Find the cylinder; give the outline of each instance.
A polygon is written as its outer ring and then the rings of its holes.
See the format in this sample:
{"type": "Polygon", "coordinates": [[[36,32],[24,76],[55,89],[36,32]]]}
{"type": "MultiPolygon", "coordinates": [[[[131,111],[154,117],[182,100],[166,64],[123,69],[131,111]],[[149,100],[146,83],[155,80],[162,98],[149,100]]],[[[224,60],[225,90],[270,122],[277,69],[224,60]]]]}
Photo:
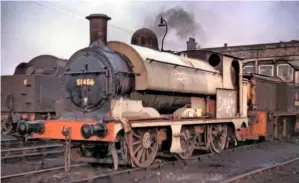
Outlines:
{"type": "Polygon", "coordinates": [[[103,44],[107,45],[107,21],[111,19],[111,18],[104,14],[92,14],[86,17],[90,22],[90,45],[96,42],[96,43],[103,44]]]}

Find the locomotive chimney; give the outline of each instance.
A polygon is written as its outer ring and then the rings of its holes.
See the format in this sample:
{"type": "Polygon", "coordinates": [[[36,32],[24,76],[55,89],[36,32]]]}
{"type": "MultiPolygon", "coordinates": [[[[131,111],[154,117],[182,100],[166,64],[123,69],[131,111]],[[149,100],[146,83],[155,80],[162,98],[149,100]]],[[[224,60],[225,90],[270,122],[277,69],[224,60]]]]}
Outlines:
{"type": "Polygon", "coordinates": [[[187,45],[187,50],[196,50],[197,43],[195,42],[195,38],[191,38],[191,36],[187,42],[186,41],[187,45]]]}
{"type": "Polygon", "coordinates": [[[96,42],[99,44],[107,44],[107,21],[111,19],[111,18],[104,14],[92,14],[86,17],[90,22],[90,45],[96,42]]]}

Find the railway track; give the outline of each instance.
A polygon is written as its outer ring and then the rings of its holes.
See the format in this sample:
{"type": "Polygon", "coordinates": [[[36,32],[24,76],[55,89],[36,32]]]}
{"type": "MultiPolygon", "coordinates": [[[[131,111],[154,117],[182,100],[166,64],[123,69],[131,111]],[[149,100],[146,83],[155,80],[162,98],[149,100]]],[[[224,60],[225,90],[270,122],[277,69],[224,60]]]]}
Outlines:
{"type": "Polygon", "coordinates": [[[4,162],[14,159],[22,160],[29,157],[45,156],[57,154],[62,154],[63,150],[62,145],[57,143],[53,141],[46,141],[42,140],[28,139],[27,141],[23,141],[13,137],[9,136],[1,136],[1,161],[4,162]]]}
{"type": "Polygon", "coordinates": [[[18,140],[15,138],[8,136],[1,136],[1,148],[5,148],[9,147],[13,144],[18,145],[22,144],[23,142],[18,140]]]}
{"type": "Polygon", "coordinates": [[[33,144],[21,147],[3,148],[1,150],[1,161],[6,162],[7,160],[16,159],[23,159],[28,157],[54,155],[59,154],[63,154],[63,145],[61,144],[57,144],[51,143],[49,144],[41,143],[38,145],[35,144],[37,143],[33,143],[33,144]]]}
{"type": "MultiPolygon", "coordinates": [[[[222,153],[218,154],[210,153],[209,154],[205,154],[193,156],[192,158],[186,160],[182,160],[168,161],[154,164],[151,166],[147,168],[131,168],[112,172],[106,173],[98,173],[98,175],[91,176],[84,178],[72,181],[69,182],[74,183],[81,183],[98,182],[105,181],[109,182],[114,180],[110,180],[115,176],[119,176],[128,174],[130,175],[134,173],[139,171],[148,172],[148,170],[161,169],[166,166],[172,166],[176,168],[182,168],[178,166],[182,165],[184,167],[191,161],[195,160],[208,159],[214,157],[212,156],[217,156],[221,154],[222,153]]],[[[244,151],[250,149],[258,148],[266,146],[270,144],[269,142],[262,142],[264,143],[259,143],[250,145],[246,145],[233,148],[224,151],[222,152],[227,152],[244,151]]],[[[144,174],[140,180],[136,179],[133,181],[138,182],[143,182],[143,179],[148,176],[144,174]]],[[[294,161],[299,159],[299,157],[295,159],[291,160],[294,161]]],[[[291,162],[291,161],[286,161],[288,162],[286,163],[291,162]]]]}
{"type": "MultiPolygon", "coordinates": [[[[116,171],[110,173],[102,174],[100,173],[97,175],[81,179],[69,182],[72,183],[86,183],[102,181],[107,180],[105,181],[110,181],[111,177],[124,174],[131,174],[134,172],[143,171],[143,170],[147,171],[149,169],[162,169],[163,167],[164,166],[169,165],[176,166],[179,164],[184,164],[184,165],[188,163],[188,161],[198,159],[198,160],[211,157],[218,154],[211,153],[207,153],[209,154],[204,154],[192,156],[191,158],[184,160],[182,160],[168,161],[154,164],[147,168],[132,168],[116,171]]],[[[258,148],[262,146],[268,144],[268,142],[263,142],[265,143],[261,143],[250,145],[246,145],[233,148],[225,150],[224,152],[233,152],[237,150],[243,150],[255,148],[258,148]]]]}
{"type": "MultiPolygon", "coordinates": [[[[184,160],[168,161],[154,164],[151,166],[147,168],[129,168],[119,167],[120,170],[107,173],[103,174],[99,171],[99,175],[94,175],[96,176],[89,177],[74,181],[70,181],[73,182],[87,182],[97,180],[105,179],[113,176],[122,174],[135,172],[153,168],[160,168],[164,166],[165,165],[172,164],[176,165],[175,164],[186,161],[196,159],[207,157],[214,155],[215,154],[210,153],[208,154],[203,154],[194,156],[188,160],[184,160]]],[[[25,172],[8,175],[1,176],[1,180],[8,180],[13,178],[37,174],[46,173],[59,170],[63,170],[66,168],[63,166],[56,166],[58,167],[53,167],[45,169],[32,171],[25,172]]],[[[227,151],[233,151],[237,149],[252,148],[257,148],[261,146],[261,144],[253,144],[255,145],[250,145],[237,147],[235,148],[225,150],[227,151]]],[[[71,168],[74,168],[86,166],[89,164],[83,163],[77,163],[71,165],[71,168]]],[[[265,144],[267,143],[266,141],[265,144]]]]}
{"type": "Polygon", "coordinates": [[[286,165],[299,160],[299,157],[282,162],[278,163],[277,163],[273,165],[270,165],[266,167],[254,170],[250,172],[245,173],[240,175],[238,175],[227,180],[222,183],[230,183],[241,182],[243,180],[247,179],[247,178],[255,175],[260,174],[266,171],[271,171],[277,168],[279,168],[286,165]]]}
{"type": "MultiPolygon", "coordinates": [[[[29,175],[31,175],[43,173],[54,171],[60,170],[64,170],[65,167],[63,166],[58,166],[56,167],[49,168],[38,170],[25,172],[13,174],[1,176],[1,181],[6,180],[18,177],[29,175]]],[[[77,163],[79,164],[73,164],[71,167],[71,168],[75,168],[85,166],[88,164],[84,163],[79,163],[81,164],[77,163]]]]}
{"type": "MultiPolygon", "coordinates": [[[[200,164],[214,158],[221,157],[222,153],[218,154],[209,154],[204,154],[196,155],[189,159],[185,160],[180,160],[170,161],[172,160],[159,159],[151,166],[147,168],[129,168],[120,166],[118,171],[113,171],[109,168],[91,169],[86,163],[80,164],[74,163],[71,167],[72,169],[64,175],[63,175],[65,167],[60,164],[59,166],[49,168],[40,170],[37,170],[19,173],[7,175],[2,176],[1,179],[3,182],[16,180],[17,183],[19,178],[25,179],[29,178],[33,176],[37,176],[50,175],[51,171],[53,174],[58,173],[64,178],[66,175],[70,180],[65,181],[59,180],[52,180],[49,182],[71,182],[76,183],[98,181],[110,181],[115,178],[132,175],[148,174],[149,172],[157,170],[163,171],[169,169],[180,169],[181,166],[191,165],[193,161],[202,160],[200,164]],[[82,176],[74,178],[75,175],[80,173],[78,172],[92,172],[92,174],[81,173],[82,176]],[[82,167],[82,169],[78,170],[79,167],[82,167]]],[[[267,146],[271,147],[271,142],[263,142],[261,143],[241,146],[225,150],[224,152],[230,153],[239,154],[238,152],[247,152],[247,150],[251,150],[268,147],[267,146]]],[[[196,171],[201,171],[200,169],[196,171]]]]}
{"type": "Polygon", "coordinates": [[[39,141],[35,140],[23,141],[16,140],[12,139],[14,140],[7,140],[1,141],[1,149],[13,148],[18,147],[22,147],[38,145],[51,144],[55,143],[53,141],[49,142],[40,140],[39,141]]]}

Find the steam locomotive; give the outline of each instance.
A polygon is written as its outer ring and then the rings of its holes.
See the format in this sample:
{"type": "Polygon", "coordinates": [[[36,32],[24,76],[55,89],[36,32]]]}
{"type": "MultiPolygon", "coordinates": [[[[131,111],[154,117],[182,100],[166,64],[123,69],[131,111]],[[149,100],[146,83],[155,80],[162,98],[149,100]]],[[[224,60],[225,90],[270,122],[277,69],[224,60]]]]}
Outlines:
{"type": "MultiPolygon", "coordinates": [[[[197,58],[190,58],[184,51],[177,54],[163,52],[150,48],[117,41],[111,41],[107,43],[107,21],[111,19],[107,15],[99,14],[92,14],[86,18],[90,21],[90,45],[73,54],[66,65],[63,80],[64,97],[61,117],[56,120],[33,120],[19,123],[17,131],[21,134],[31,134],[33,138],[64,140],[68,143],[72,142],[80,156],[77,160],[95,163],[101,163],[108,153],[112,155],[114,166],[116,170],[119,164],[127,164],[138,167],[147,167],[153,162],[158,152],[170,153],[181,159],[186,159],[192,156],[193,151],[198,149],[211,151],[219,153],[229,146],[230,142],[244,141],[262,135],[252,133],[252,128],[258,128],[253,124],[260,124],[261,115],[257,116],[254,110],[255,88],[256,84],[243,77],[241,60],[235,57],[206,50],[197,50],[197,58]],[[120,156],[117,151],[121,152],[120,156]]],[[[289,129],[295,131],[295,119],[289,129]]],[[[297,111],[291,116],[296,119],[297,111]]]]}
{"type": "Polygon", "coordinates": [[[16,130],[18,122],[22,121],[42,119],[52,119],[59,116],[59,112],[57,114],[56,103],[62,99],[62,95],[60,91],[62,87],[62,83],[59,77],[63,72],[66,61],[51,55],[41,55],[34,58],[27,63],[21,63],[17,66],[13,75],[1,76],[1,130],[3,135],[16,135],[16,130]]]}

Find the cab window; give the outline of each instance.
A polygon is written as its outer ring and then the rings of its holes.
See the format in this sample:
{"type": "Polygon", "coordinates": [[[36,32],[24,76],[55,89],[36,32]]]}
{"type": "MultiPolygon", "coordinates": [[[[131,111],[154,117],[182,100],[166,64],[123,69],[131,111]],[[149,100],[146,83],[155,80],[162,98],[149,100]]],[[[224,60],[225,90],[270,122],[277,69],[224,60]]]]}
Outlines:
{"type": "Polygon", "coordinates": [[[243,69],[243,73],[247,74],[250,73],[255,73],[255,67],[253,66],[244,66],[243,69]]]}
{"type": "Polygon", "coordinates": [[[259,74],[268,76],[272,76],[273,78],[274,74],[274,66],[272,65],[260,65],[259,68],[259,74]]]}
{"type": "Polygon", "coordinates": [[[281,78],[282,80],[286,82],[290,82],[293,81],[293,69],[290,65],[286,64],[280,64],[278,65],[277,66],[277,76],[281,78]]]}

